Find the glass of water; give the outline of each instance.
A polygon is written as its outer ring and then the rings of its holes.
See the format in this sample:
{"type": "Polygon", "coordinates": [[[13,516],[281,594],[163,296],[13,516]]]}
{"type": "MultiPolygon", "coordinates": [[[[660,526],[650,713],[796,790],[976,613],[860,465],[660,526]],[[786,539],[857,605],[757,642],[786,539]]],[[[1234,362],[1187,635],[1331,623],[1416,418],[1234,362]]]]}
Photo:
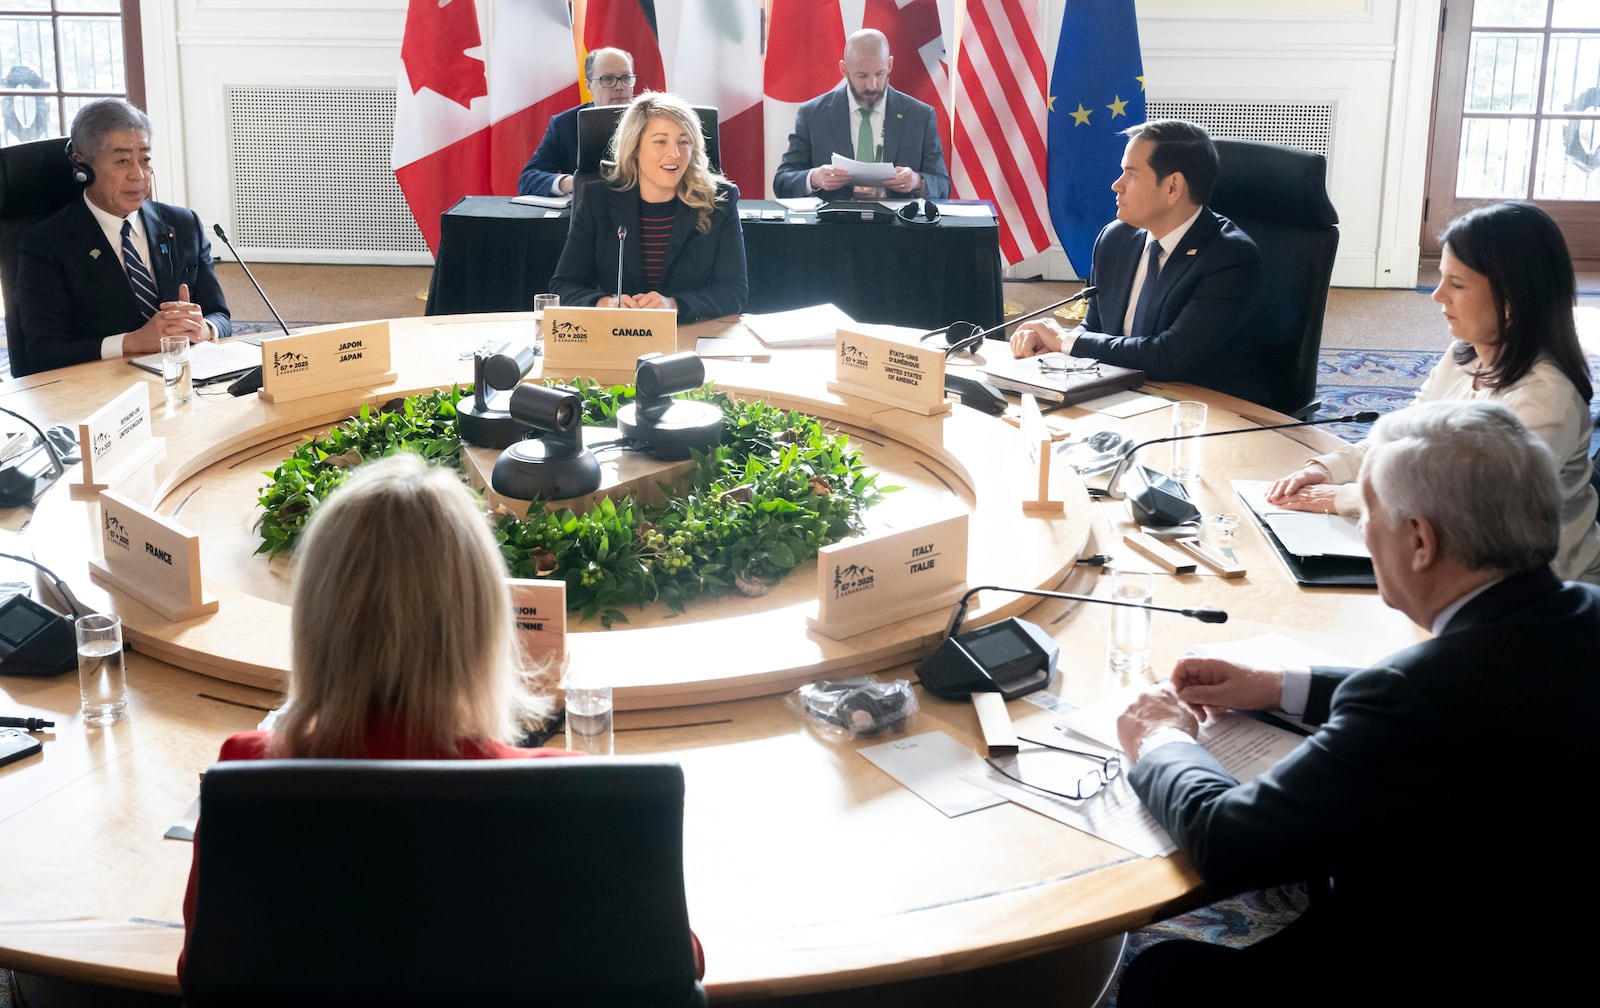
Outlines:
{"type": "Polygon", "coordinates": [[[578,671],[569,669],[564,681],[566,737],[568,749],[595,755],[612,755],[614,746],[613,735],[613,696],[611,683],[604,673],[592,670],[578,671]]]}
{"type": "Polygon", "coordinates": [[[161,362],[166,402],[170,406],[180,406],[189,403],[193,394],[191,372],[190,344],[188,338],[181,337],[161,337],[161,362]]]}
{"type": "Polygon", "coordinates": [[[533,302],[533,306],[536,322],[536,334],[534,347],[536,354],[543,354],[546,338],[547,328],[544,318],[547,309],[560,307],[559,295],[552,293],[540,293],[535,295],[533,302]]]}
{"type": "Polygon", "coordinates": [[[1171,441],[1171,476],[1181,481],[1197,480],[1200,476],[1201,463],[1204,441],[1193,436],[1206,432],[1207,404],[1196,401],[1179,401],[1172,406],[1171,436],[1184,439],[1171,441]]]}
{"type": "Polygon", "coordinates": [[[104,725],[116,722],[126,715],[127,692],[121,620],[117,615],[93,613],[79,618],[75,623],[81,705],[85,721],[90,724],[104,725]]]}
{"type": "MultiPolygon", "coordinates": [[[[1109,648],[1109,663],[1112,670],[1122,676],[1142,675],[1150,666],[1151,612],[1147,609],[1124,605],[1113,606],[1109,648]]],[[[1154,574],[1146,571],[1116,569],[1111,572],[1111,597],[1114,601],[1148,604],[1153,601],[1154,574]]]]}

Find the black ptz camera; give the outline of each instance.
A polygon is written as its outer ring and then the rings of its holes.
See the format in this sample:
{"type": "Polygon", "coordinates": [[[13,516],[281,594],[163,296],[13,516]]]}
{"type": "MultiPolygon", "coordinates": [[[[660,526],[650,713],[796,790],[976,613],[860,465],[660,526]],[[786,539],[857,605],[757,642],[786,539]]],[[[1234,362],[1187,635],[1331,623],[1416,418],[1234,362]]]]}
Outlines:
{"type": "Polygon", "coordinates": [[[522,384],[510,396],[509,413],[512,419],[535,437],[515,442],[503,451],[491,472],[491,487],[504,496],[520,500],[546,499],[559,500],[589,494],[598,488],[602,477],[599,464],[583,443],[581,394],[573,387],[522,384]]]}

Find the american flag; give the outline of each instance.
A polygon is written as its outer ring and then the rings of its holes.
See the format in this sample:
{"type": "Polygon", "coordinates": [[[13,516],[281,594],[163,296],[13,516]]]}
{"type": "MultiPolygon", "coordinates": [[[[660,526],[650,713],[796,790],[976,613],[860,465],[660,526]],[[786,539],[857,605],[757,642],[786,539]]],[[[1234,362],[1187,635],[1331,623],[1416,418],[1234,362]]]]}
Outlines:
{"type": "Polygon", "coordinates": [[[1047,100],[1045,63],[1041,46],[1037,4],[1031,0],[987,0],[966,3],[960,22],[954,89],[954,148],[951,167],[953,196],[990,200],[999,218],[1001,252],[1009,266],[1051,247],[1045,178],[1047,155],[1044,128],[1047,100]]]}

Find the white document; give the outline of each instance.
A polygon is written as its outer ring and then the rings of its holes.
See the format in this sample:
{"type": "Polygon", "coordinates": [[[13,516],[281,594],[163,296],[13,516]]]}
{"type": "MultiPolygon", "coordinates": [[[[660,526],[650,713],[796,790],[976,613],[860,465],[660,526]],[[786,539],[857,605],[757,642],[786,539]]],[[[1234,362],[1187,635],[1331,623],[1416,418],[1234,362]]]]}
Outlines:
{"type": "Polygon", "coordinates": [[[774,201],[792,212],[803,213],[814,212],[824,205],[826,201],[819,197],[809,196],[796,198],[779,198],[774,201]]]}
{"type": "Polygon", "coordinates": [[[831,302],[779,312],[759,314],[747,313],[741,316],[743,323],[763,343],[770,347],[834,346],[838,328],[855,326],[854,320],[831,302]]]}
{"type": "MultiPolygon", "coordinates": [[[[984,777],[968,779],[1052,819],[1085,831],[1143,857],[1159,856],[1177,849],[1167,833],[1146,810],[1130,786],[1126,772],[1096,794],[1081,801],[1056,798],[1015,783],[985,765],[984,777]]],[[[1253,780],[1301,744],[1301,735],[1235,712],[1203,724],[1199,741],[1240,782],[1253,780]]],[[[1143,687],[1135,684],[1095,706],[1074,711],[1063,717],[1044,711],[1017,721],[1015,728],[1020,739],[1032,738],[1087,751],[1117,751],[1116,719],[1143,687]]]]}
{"type": "Polygon", "coordinates": [[[1162,397],[1129,390],[1084,401],[1077,404],[1079,408],[1087,409],[1106,415],[1123,419],[1171,406],[1173,401],[1162,397]]]}
{"type": "Polygon", "coordinates": [[[745,359],[749,358],[771,360],[771,351],[767,346],[756,339],[751,332],[744,328],[735,328],[717,336],[699,337],[696,342],[696,352],[702,359],[745,359]]]}
{"type": "Polygon", "coordinates": [[[861,755],[946,816],[952,817],[1003,803],[1006,799],[963,780],[979,777],[987,770],[987,765],[971,751],[943,732],[935,731],[911,736],[857,750],[861,755]]]}
{"type": "Polygon", "coordinates": [[[1230,483],[1240,498],[1275,534],[1285,549],[1296,556],[1327,556],[1370,557],[1356,519],[1338,514],[1319,514],[1289,510],[1266,503],[1265,493],[1271,482],[1235,480],[1230,483]]]}
{"type": "Polygon", "coordinates": [[[524,205],[530,205],[558,209],[570,206],[572,199],[572,194],[568,193],[557,196],[532,194],[521,195],[510,198],[511,202],[524,205]]]}
{"type": "MultiPolygon", "coordinates": [[[[259,343],[247,342],[242,338],[232,338],[220,341],[206,341],[190,345],[191,380],[196,383],[203,383],[251,369],[262,364],[262,354],[259,343]]],[[[162,374],[162,356],[159,352],[129,359],[134,366],[158,375],[162,374]]]]}
{"type": "Polygon", "coordinates": [[[836,152],[832,156],[831,167],[850,172],[853,183],[859,185],[880,185],[895,176],[895,166],[885,162],[868,163],[853,159],[836,152]]]}

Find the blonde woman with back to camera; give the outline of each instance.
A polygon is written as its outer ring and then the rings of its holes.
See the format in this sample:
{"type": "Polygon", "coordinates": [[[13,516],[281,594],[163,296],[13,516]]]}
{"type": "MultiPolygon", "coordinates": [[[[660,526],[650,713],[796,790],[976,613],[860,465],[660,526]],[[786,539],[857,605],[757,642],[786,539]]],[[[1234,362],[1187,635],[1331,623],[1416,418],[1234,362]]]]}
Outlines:
{"type": "MultiPolygon", "coordinates": [[[[554,705],[528,689],[517,646],[505,568],[481,505],[456,474],[404,452],[362,465],[313,515],[296,548],[291,595],[292,651],[286,702],[271,731],[238,732],[223,742],[218,761],[271,758],[494,759],[580,755],[563,750],[518,748],[522,725],[547,719],[554,705]]],[[[184,904],[186,927],[194,910],[196,879],[192,866],[184,904]]]]}

